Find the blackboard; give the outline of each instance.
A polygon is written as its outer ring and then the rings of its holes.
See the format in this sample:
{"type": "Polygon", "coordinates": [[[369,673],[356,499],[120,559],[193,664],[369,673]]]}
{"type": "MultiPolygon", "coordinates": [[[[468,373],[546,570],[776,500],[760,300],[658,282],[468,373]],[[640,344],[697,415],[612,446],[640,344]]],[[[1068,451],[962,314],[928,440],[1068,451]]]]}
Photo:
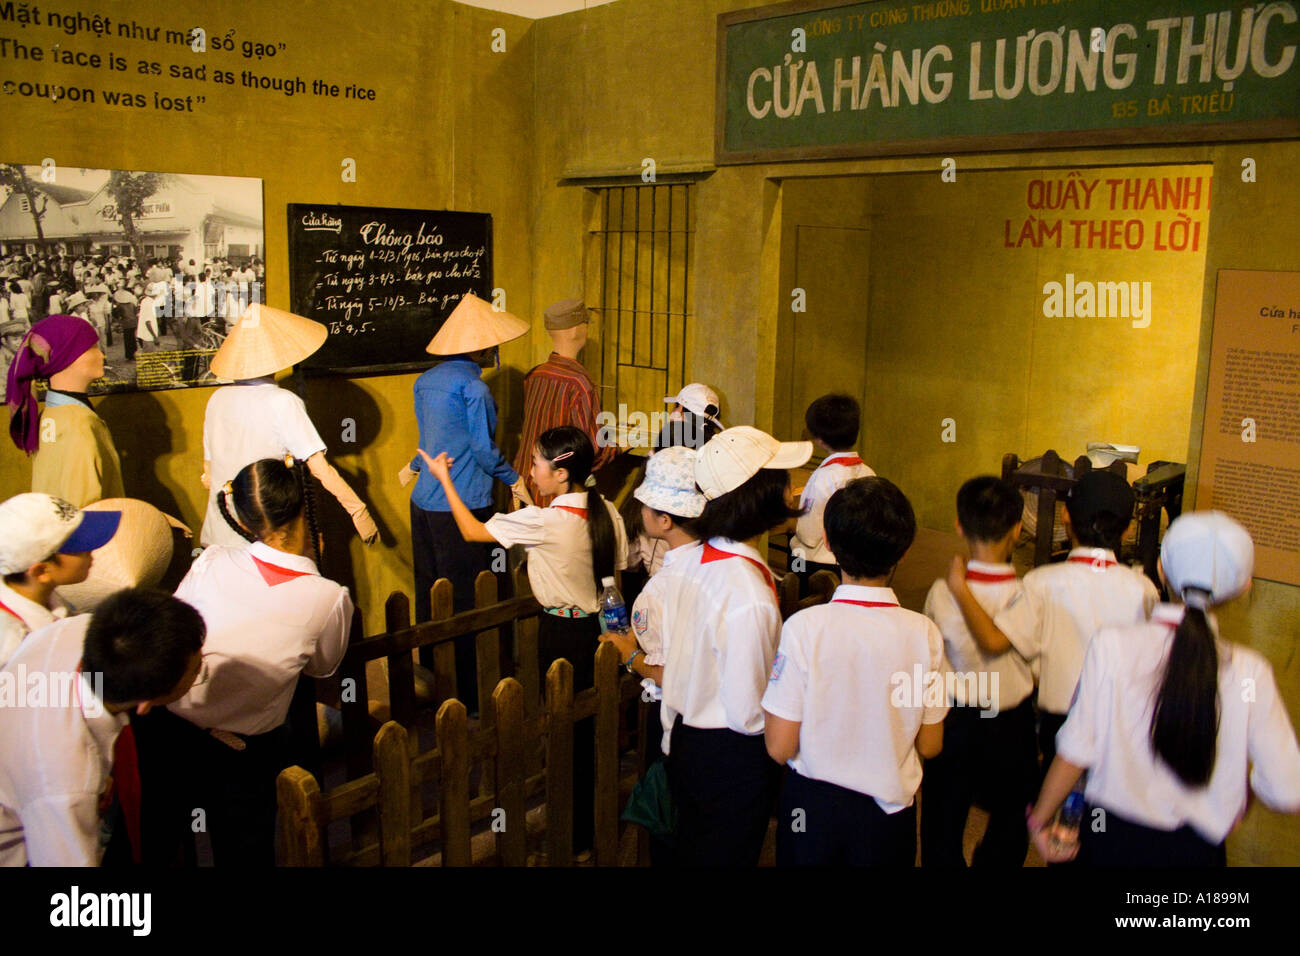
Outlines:
{"type": "Polygon", "coordinates": [[[855,156],[971,152],[1092,145],[1292,138],[1300,134],[1300,23],[1292,3],[1230,4],[1215,0],[1147,0],[1125,3],[1106,0],[878,0],[799,0],[718,14],[716,163],[753,163],[855,156]]]}
{"type": "Polygon", "coordinates": [[[323,346],[301,366],[308,371],[362,373],[426,368],[435,361],[424,349],[464,294],[471,292],[488,301],[492,300],[491,215],[483,213],[333,205],[288,204],[291,311],[326,324],[330,334],[323,346]]]}

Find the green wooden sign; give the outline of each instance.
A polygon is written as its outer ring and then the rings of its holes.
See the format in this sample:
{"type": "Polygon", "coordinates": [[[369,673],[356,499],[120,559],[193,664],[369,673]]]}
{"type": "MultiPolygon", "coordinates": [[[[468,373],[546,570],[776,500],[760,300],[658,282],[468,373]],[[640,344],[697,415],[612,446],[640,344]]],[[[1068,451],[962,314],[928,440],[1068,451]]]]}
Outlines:
{"type": "Polygon", "coordinates": [[[723,14],[718,17],[717,163],[1046,147],[1300,137],[1300,15],[1295,2],[1243,3],[1238,0],[874,0],[855,4],[791,3],[723,14]]]}

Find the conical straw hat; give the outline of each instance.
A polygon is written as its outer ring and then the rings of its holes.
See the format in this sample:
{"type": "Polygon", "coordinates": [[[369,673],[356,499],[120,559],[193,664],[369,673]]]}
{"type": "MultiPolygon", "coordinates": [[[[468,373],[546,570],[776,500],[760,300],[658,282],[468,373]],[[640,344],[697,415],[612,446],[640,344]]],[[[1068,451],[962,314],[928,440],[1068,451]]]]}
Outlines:
{"type": "Polygon", "coordinates": [[[307,318],[254,302],[230,332],[211,361],[211,372],[219,378],[237,380],[250,379],[273,374],[304,360],[318,350],[329,334],[326,326],[307,318]]]}
{"type": "Polygon", "coordinates": [[[496,346],[524,335],[529,331],[529,324],[510,313],[494,311],[489,303],[474,295],[466,293],[426,348],[427,352],[434,355],[456,355],[496,346]]]}
{"type": "Polygon", "coordinates": [[[174,529],[180,530],[188,537],[192,534],[185,525],[146,502],[134,499],[106,499],[86,505],[86,511],[120,511],[121,517],[117,531],[109,542],[94,552],[94,559],[87,581],[59,587],[57,592],[79,612],[91,611],[108,596],[124,588],[157,586],[168,569],[174,552],[174,529]]]}

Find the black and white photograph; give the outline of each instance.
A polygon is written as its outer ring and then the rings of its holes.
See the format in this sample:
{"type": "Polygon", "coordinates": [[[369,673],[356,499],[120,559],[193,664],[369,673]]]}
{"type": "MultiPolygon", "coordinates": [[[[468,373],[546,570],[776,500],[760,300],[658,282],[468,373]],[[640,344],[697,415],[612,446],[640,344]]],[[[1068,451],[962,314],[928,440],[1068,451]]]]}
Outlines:
{"type": "Polygon", "coordinates": [[[43,318],[59,313],[83,316],[96,328],[105,357],[103,376],[91,384],[89,394],[217,384],[207,366],[229,328],[252,302],[265,302],[262,181],[254,178],[60,167],[48,162],[38,165],[0,164],[0,387],[26,330],[43,318]]]}

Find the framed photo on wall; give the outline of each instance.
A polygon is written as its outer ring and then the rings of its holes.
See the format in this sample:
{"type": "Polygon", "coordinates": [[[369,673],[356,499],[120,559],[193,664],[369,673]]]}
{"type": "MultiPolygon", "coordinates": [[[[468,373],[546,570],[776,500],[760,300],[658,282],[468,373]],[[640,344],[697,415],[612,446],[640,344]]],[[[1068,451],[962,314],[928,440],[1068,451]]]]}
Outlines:
{"type": "Polygon", "coordinates": [[[48,160],[45,165],[0,164],[0,372],[0,385],[26,330],[50,313],[80,314],[96,327],[106,359],[104,376],[91,385],[90,394],[217,384],[208,366],[230,327],[252,302],[265,301],[265,242],[261,179],[173,173],[54,167],[48,160]]]}

